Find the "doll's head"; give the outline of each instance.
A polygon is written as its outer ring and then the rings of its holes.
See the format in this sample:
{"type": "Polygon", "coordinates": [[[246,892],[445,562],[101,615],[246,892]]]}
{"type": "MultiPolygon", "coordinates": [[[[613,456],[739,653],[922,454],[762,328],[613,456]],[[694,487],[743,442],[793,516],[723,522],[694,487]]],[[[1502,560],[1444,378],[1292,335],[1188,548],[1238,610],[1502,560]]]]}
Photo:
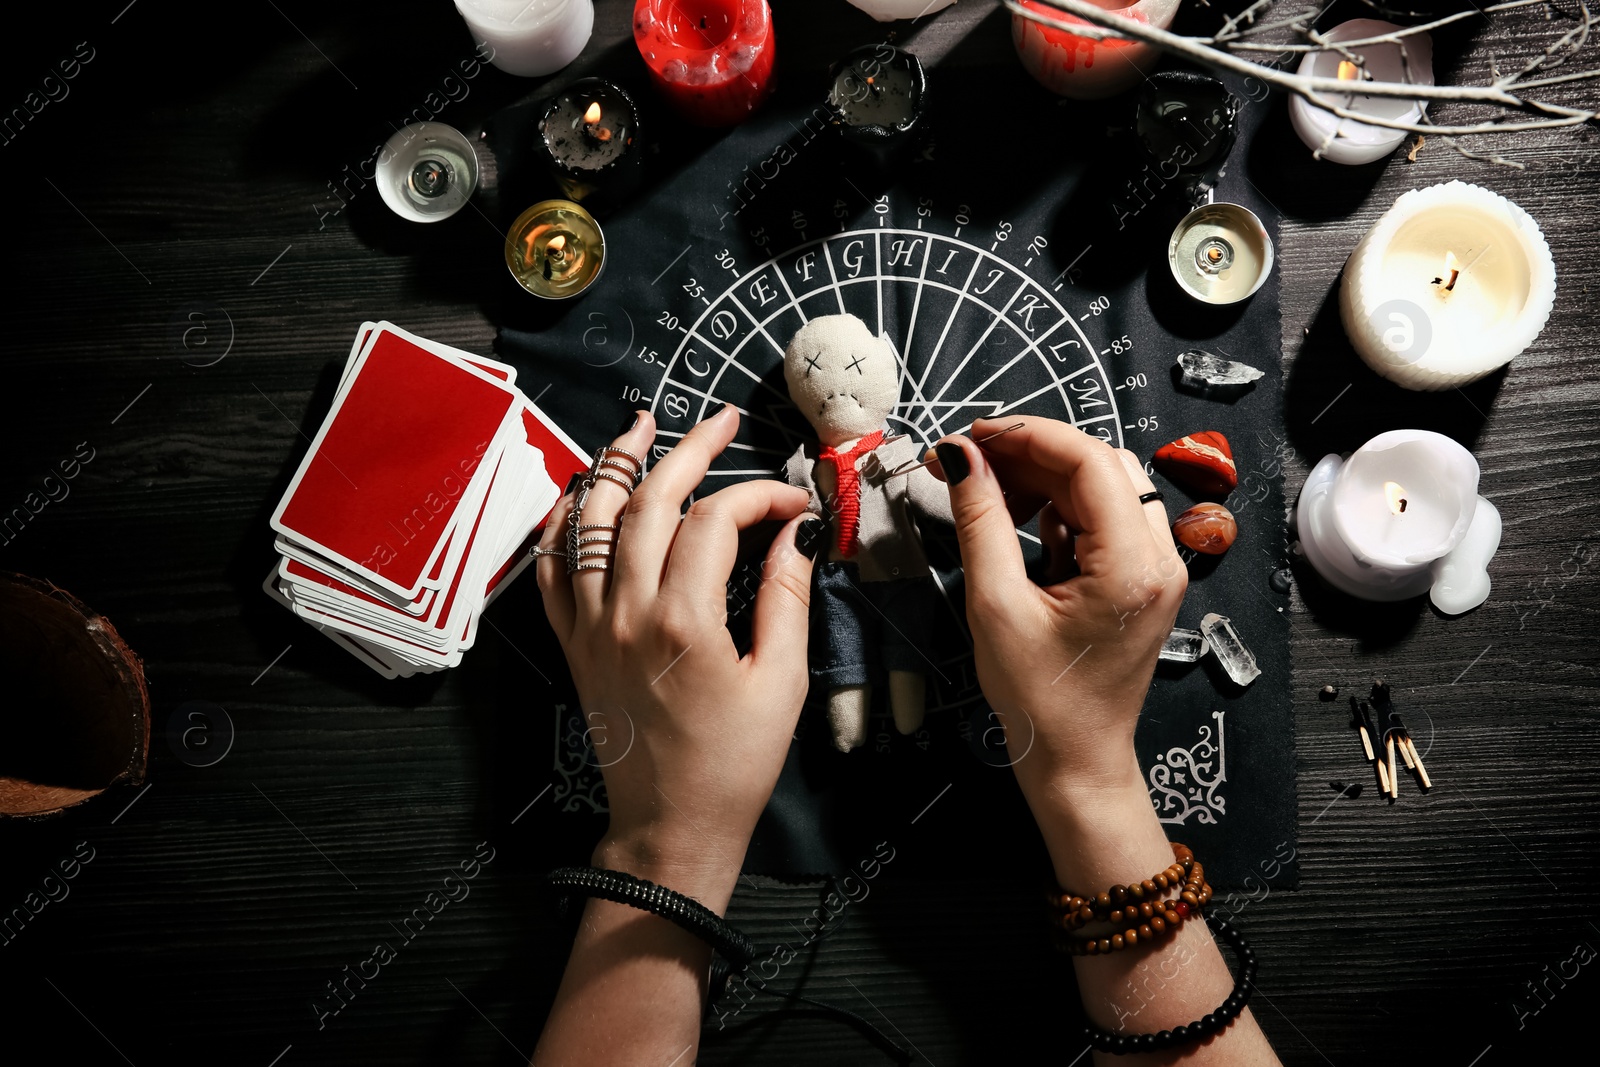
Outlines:
{"type": "Polygon", "coordinates": [[[873,335],[864,322],[849,313],[813,318],[794,335],[784,355],[785,378],[792,400],[812,424],[822,445],[837,445],[882,429],[899,396],[899,365],[891,346],[883,337],[873,335]]]}

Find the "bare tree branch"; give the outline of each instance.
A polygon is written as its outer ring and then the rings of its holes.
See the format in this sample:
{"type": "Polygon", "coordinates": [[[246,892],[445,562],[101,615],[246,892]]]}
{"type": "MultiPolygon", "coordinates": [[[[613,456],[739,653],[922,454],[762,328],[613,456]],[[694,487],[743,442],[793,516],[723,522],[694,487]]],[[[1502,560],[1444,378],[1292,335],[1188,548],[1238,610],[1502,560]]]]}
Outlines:
{"type": "MultiPolygon", "coordinates": [[[[1225,33],[1237,37],[1274,28],[1290,28],[1310,43],[1270,47],[1275,52],[1336,51],[1349,57],[1353,46],[1392,43],[1404,48],[1404,38],[1467,16],[1449,16],[1428,24],[1343,44],[1328,41],[1310,26],[1320,12],[1309,9],[1290,19],[1256,26],[1254,19],[1269,6],[1259,1],[1228,21],[1220,33],[1210,38],[1186,37],[1104,10],[1084,0],[1036,0],[1082,21],[1073,22],[1022,6],[1019,0],[1003,0],[1007,8],[1024,18],[1092,40],[1115,38],[1139,41],[1216,69],[1248,77],[1297,96],[1339,118],[1388,129],[1436,135],[1448,141],[1458,137],[1580,126],[1600,121],[1600,111],[1592,107],[1572,107],[1522,95],[1521,90],[1600,79],[1600,68],[1521,83],[1519,79],[1565,61],[1583,47],[1596,20],[1584,0],[1580,0],[1579,22],[1513,75],[1498,75],[1489,85],[1427,85],[1361,80],[1358,92],[1349,80],[1299,75],[1231,54],[1225,33]],[[1480,105],[1496,109],[1492,118],[1472,124],[1436,125],[1423,116],[1416,122],[1372,116],[1349,108],[1352,95],[1480,105]],[[1524,121],[1506,121],[1507,111],[1535,116],[1524,121]]],[[[1485,9],[1485,14],[1528,6],[1544,0],[1512,0],[1485,9]]],[[[1457,150],[1472,157],[1507,162],[1462,151],[1458,144],[1457,150]]]]}

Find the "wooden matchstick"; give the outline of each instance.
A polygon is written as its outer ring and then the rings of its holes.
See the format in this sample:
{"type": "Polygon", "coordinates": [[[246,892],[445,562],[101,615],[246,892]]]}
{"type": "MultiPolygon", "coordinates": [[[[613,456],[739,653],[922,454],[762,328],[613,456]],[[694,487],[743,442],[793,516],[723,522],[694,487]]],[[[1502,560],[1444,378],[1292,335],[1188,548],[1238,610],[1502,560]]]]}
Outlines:
{"type": "Polygon", "coordinates": [[[1366,718],[1356,698],[1352,696],[1350,700],[1353,722],[1358,728],[1367,761],[1371,762],[1375,759],[1375,755],[1370,735],[1366,725],[1366,718]]]}
{"type": "Polygon", "coordinates": [[[1409,749],[1415,764],[1415,768],[1424,789],[1431,789],[1431,781],[1426,771],[1419,753],[1415,749],[1414,743],[1408,736],[1405,743],[1409,749]]]}
{"type": "Polygon", "coordinates": [[[1381,792],[1387,795],[1392,795],[1391,787],[1385,763],[1381,760],[1373,760],[1377,768],[1381,792]]]}
{"type": "Polygon", "coordinates": [[[1396,746],[1394,737],[1392,733],[1387,736],[1385,743],[1388,776],[1390,781],[1391,796],[1397,799],[1398,795],[1398,779],[1395,756],[1396,746]]]}
{"type": "Polygon", "coordinates": [[[1408,769],[1413,771],[1415,767],[1409,736],[1402,732],[1399,736],[1399,740],[1398,745],[1400,753],[1408,769]]]}

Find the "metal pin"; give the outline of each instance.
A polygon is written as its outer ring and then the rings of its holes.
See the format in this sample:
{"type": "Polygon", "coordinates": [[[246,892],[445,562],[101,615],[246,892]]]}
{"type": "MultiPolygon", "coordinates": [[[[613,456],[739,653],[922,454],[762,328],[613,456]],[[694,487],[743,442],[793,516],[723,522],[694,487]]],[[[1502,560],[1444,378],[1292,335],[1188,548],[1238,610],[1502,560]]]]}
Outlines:
{"type": "MultiPolygon", "coordinates": [[[[934,459],[908,465],[904,464],[888,473],[887,478],[909,473],[915,470],[928,467],[938,460],[934,459]]],[[[974,439],[974,443],[980,445],[994,438],[1024,427],[1026,424],[1018,422],[1003,429],[987,435],[982,438],[974,439]]]]}

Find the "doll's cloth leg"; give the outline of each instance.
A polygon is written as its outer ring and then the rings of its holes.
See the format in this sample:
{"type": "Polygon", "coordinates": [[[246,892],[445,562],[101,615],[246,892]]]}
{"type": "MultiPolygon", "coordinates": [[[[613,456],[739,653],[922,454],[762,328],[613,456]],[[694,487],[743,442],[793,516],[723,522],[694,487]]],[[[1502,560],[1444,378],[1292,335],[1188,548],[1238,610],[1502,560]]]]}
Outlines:
{"type": "Polygon", "coordinates": [[[870,678],[869,663],[879,643],[880,616],[859,582],[857,565],[849,562],[819,561],[815,566],[813,582],[813,604],[811,610],[810,672],[813,682],[825,688],[869,684],[870,678]]]}
{"type": "Polygon", "coordinates": [[[891,709],[897,730],[903,734],[913,733],[922,726],[926,704],[926,674],[933,670],[932,621],[943,608],[932,577],[922,577],[867,584],[882,615],[880,660],[889,673],[891,709]]]}
{"type": "Polygon", "coordinates": [[[879,657],[883,666],[891,671],[907,671],[925,675],[935,671],[933,641],[934,621],[947,611],[932,576],[923,575],[915,578],[863,583],[863,588],[876,606],[881,638],[879,657]]]}
{"type": "Polygon", "coordinates": [[[812,682],[826,689],[830,725],[835,746],[845,753],[864,744],[870,707],[869,660],[878,643],[877,612],[859,587],[855,564],[827,561],[817,563],[814,571],[810,647],[812,682]]]}

